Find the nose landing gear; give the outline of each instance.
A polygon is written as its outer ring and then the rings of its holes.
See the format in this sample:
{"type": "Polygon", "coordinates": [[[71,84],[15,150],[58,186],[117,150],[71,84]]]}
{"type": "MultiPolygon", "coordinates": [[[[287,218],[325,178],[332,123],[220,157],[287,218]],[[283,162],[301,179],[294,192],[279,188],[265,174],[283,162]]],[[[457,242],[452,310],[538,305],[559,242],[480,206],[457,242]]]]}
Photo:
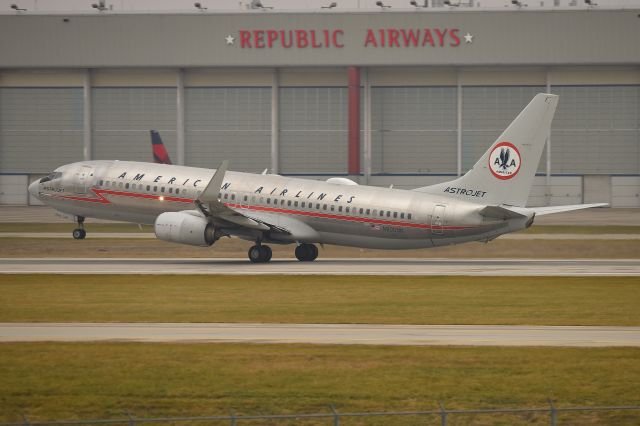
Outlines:
{"type": "Polygon", "coordinates": [[[86,232],[84,228],[84,221],[85,217],[79,216],[77,218],[78,228],[74,229],[72,233],[73,238],[77,240],[81,240],[85,238],[86,236],[86,232]]]}

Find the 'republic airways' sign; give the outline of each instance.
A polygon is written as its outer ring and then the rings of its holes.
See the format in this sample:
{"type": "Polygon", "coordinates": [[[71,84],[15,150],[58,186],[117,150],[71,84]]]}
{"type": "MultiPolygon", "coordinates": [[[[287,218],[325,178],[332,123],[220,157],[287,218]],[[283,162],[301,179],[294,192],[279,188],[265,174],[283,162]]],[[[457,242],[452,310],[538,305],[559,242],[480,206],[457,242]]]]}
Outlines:
{"type": "MultiPolygon", "coordinates": [[[[283,48],[310,49],[331,48],[340,49],[345,47],[345,33],[343,29],[315,29],[311,30],[301,29],[290,30],[264,29],[242,29],[238,31],[238,36],[228,35],[225,38],[227,45],[236,45],[243,49],[260,49],[283,48]]],[[[456,47],[461,45],[462,39],[467,44],[472,43],[474,36],[468,32],[463,36],[459,28],[427,28],[398,29],[394,28],[367,29],[362,40],[362,46],[369,48],[402,48],[425,47],[456,47]]]]}

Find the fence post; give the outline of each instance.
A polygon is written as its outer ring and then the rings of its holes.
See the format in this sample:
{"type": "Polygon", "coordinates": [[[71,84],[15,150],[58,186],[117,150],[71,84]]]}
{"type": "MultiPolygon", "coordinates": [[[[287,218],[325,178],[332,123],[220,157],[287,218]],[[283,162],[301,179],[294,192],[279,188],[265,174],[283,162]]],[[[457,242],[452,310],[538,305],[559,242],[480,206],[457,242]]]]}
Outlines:
{"type": "Polygon", "coordinates": [[[234,411],[232,410],[230,413],[230,421],[231,419],[230,425],[232,426],[236,426],[237,424],[237,418],[234,411]]]}
{"type": "Polygon", "coordinates": [[[447,417],[448,413],[443,404],[439,402],[440,409],[441,415],[441,426],[446,426],[447,424],[447,417]]]}
{"type": "Polygon", "coordinates": [[[548,402],[550,406],[550,416],[551,426],[557,426],[557,410],[553,403],[553,399],[548,398],[548,402]]]}
{"type": "Polygon", "coordinates": [[[330,407],[332,411],[334,418],[334,426],[339,426],[340,424],[340,418],[338,413],[335,408],[333,404],[330,404],[330,407]]]}
{"type": "Polygon", "coordinates": [[[132,415],[128,409],[126,412],[126,413],[129,419],[128,425],[131,426],[135,426],[135,419],[132,415]]]}

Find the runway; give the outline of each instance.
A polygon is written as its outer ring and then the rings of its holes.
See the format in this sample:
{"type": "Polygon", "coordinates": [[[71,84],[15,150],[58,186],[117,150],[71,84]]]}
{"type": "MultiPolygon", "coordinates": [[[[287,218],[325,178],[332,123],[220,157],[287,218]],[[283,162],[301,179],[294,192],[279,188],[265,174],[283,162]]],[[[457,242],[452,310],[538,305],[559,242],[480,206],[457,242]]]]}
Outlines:
{"type": "Polygon", "coordinates": [[[224,324],[218,323],[196,324],[172,323],[137,323],[106,324],[72,323],[68,324],[54,323],[0,323],[0,342],[68,342],[115,341],[193,343],[218,342],[324,344],[427,346],[457,345],[464,346],[549,346],[604,347],[615,346],[640,347],[640,327],[589,327],[567,326],[503,326],[421,325],[319,324],[224,324]]]}
{"type": "Polygon", "coordinates": [[[319,259],[314,262],[300,262],[294,259],[276,259],[266,264],[253,264],[244,258],[224,259],[178,258],[140,258],[136,259],[106,258],[0,258],[0,274],[32,273],[85,274],[214,274],[247,275],[269,274],[288,275],[395,275],[422,276],[444,275],[481,276],[640,276],[640,260],[596,259],[541,260],[537,259],[405,259],[388,258],[372,259],[347,258],[319,259]]]}

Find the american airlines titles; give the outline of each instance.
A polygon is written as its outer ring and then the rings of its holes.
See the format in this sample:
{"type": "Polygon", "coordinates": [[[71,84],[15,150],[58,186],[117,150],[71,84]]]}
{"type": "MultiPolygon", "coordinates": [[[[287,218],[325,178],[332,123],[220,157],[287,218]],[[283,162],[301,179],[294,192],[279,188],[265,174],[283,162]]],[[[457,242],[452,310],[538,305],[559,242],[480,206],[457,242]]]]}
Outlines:
{"type": "MultiPolygon", "coordinates": [[[[290,191],[287,189],[283,189],[279,190],[276,186],[271,191],[265,190],[264,186],[260,186],[253,191],[254,194],[265,194],[279,196],[292,195],[294,191],[290,191]]],[[[323,200],[329,195],[326,193],[317,193],[313,192],[307,193],[301,190],[299,190],[292,198],[302,198],[316,200],[323,200]]],[[[163,183],[184,186],[191,185],[196,188],[200,188],[199,183],[203,181],[200,179],[192,180],[188,178],[181,183],[177,182],[177,177],[172,177],[163,183]]],[[[343,194],[339,194],[334,198],[329,196],[329,199],[333,198],[333,202],[345,202],[350,205],[356,197],[343,194]]],[[[134,181],[141,181],[145,175],[137,173],[132,179],[134,181]]],[[[226,182],[222,185],[221,190],[227,190],[231,187],[231,182],[226,182]]],[[[162,183],[163,176],[157,176],[153,179],[153,183],[162,183]]],[[[128,172],[124,172],[118,176],[118,179],[126,179],[128,172]]]]}
{"type": "MultiPolygon", "coordinates": [[[[345,47],[344,38],[345,33],[343,29],[315,29],[311,30],[303,29],[288,30],[262,29],[252,30],[244,29],[238,31],[240,48],[247,49],[296,48],[301,49],[336,48],[340,49],[345,47]]],[[[422,47],[458,47],[461,43],[460,32],[459,28],[430,28],[426,27],[403,29],[389,28],[367,29],[363,41],[364,47],[373,48],[399,48],[422,47]]]]}

